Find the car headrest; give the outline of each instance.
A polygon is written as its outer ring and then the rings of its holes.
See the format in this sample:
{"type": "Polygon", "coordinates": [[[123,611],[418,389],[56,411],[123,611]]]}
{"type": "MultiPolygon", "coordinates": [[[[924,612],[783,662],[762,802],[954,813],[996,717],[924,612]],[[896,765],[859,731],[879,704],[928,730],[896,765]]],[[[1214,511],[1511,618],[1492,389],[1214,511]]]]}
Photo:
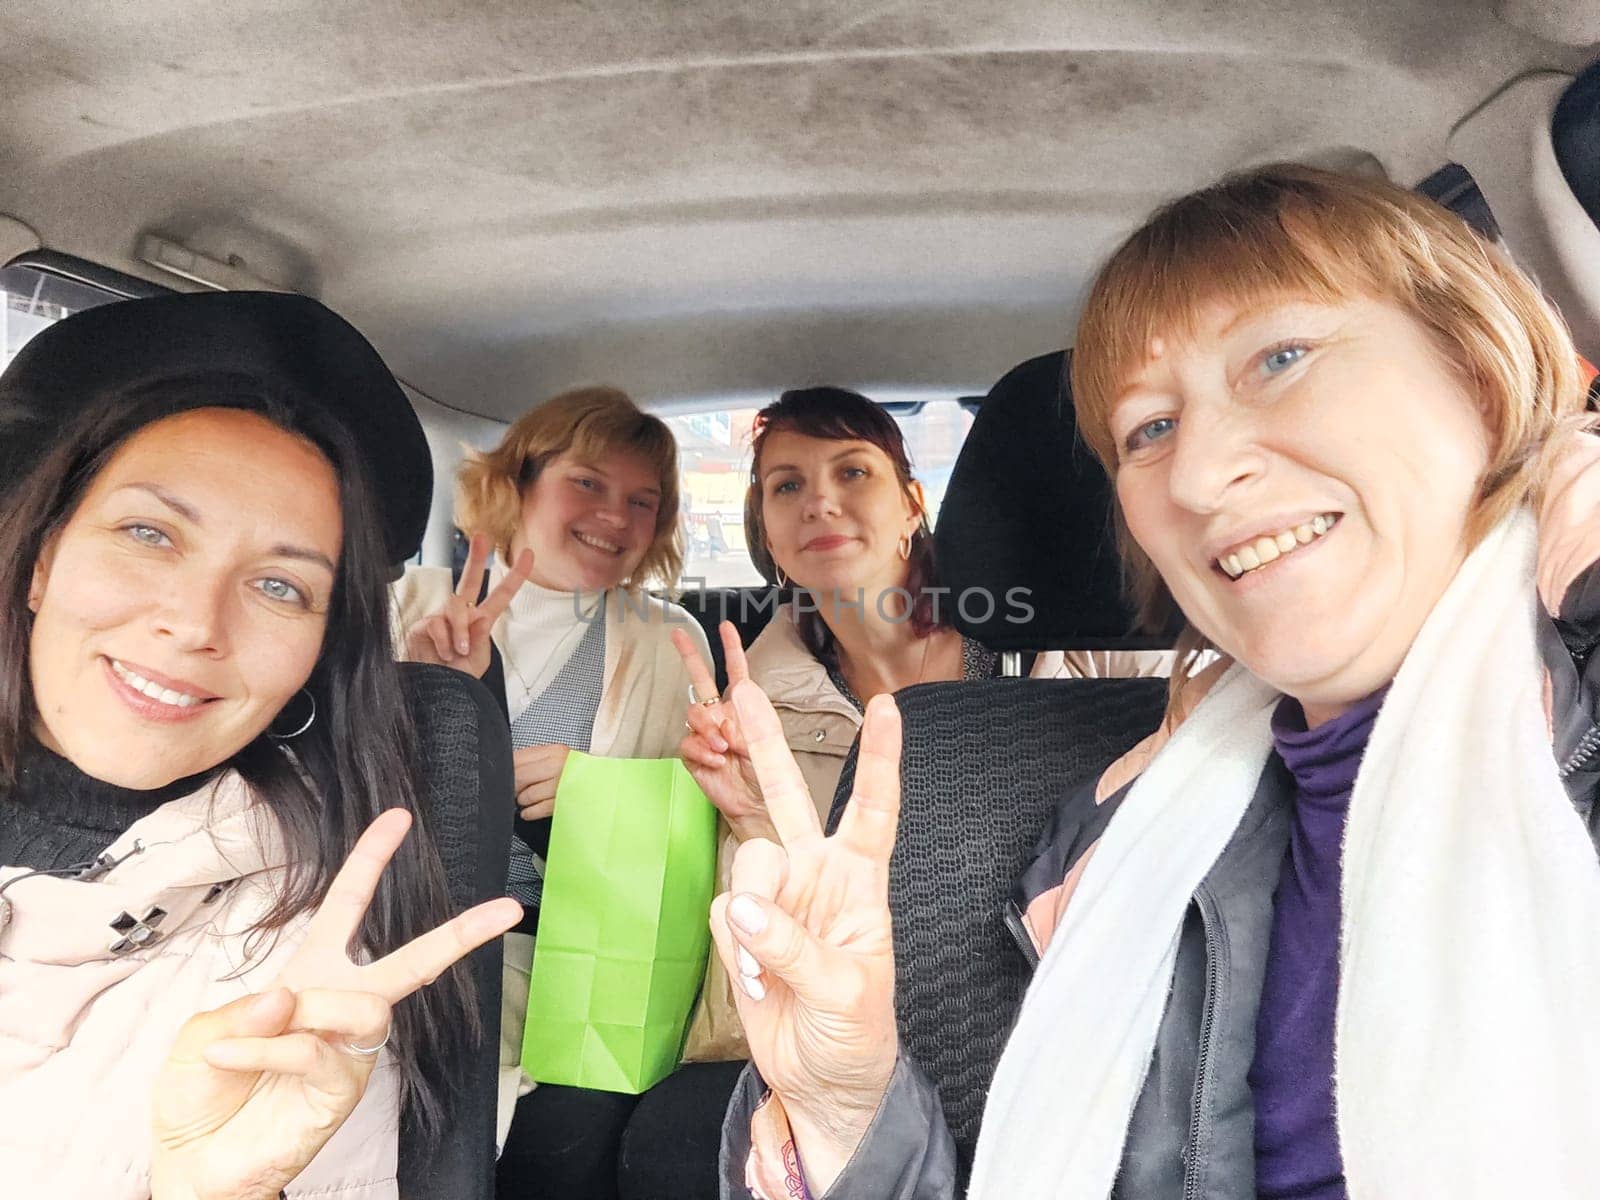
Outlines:
{"type": "Polygon", "coordinates": [[[1551,131],[1552,143],[1558,163],[1572,191],[1592,220],[1600,225],[1600,60],[1584,70],[1566,90],[1553,113],[1551,131]]]}
{"type": "Polygon", "coordinates": [[[1113,533],[1111,481],[1078,435],[1067,373],[1070,351],[1040,355],[1012,369],[995,384],[982,404],[954,467],[937,521],[935,541],[941,583],[951,589],[951,612],[959,631],[995,650],[1037,650],[1166,648],[1173,637],[1133,635],[1134,612],[1123,596],[1121,565],[1113,533]]]}

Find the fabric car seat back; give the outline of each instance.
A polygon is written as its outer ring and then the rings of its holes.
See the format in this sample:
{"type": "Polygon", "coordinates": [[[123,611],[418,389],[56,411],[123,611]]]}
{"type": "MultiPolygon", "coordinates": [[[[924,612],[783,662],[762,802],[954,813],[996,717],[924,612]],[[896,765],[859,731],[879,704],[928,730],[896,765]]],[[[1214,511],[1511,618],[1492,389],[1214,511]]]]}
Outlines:
{"type": "MultiPolygon", "coordinates": [[[[504,894],[507,855],[512,829],[514,788],[510,732],[501,708],[480,681],[446,667],[403,662],[400,667],[406,703],[415,727],[422,778],[420,804],[443,863],[451,906],[457,911],[504,894]]],[[[399,1143],[399,1179],[401,1200],[493,1200],[501,988],[501,941],[497,937],[466,959],[476,990],[479,1039],[470,1053],[447,1065],[453,1094],[448,1099],[443,1135],[430,1150],[410,1119],[403,1119],[399,1143]]]]}
{"type": "MultiPolygon", "coordinates": [[[[1011,886],[1027,864],[1053,807],[1155,728],[1165,708],[1165,679],[1003,680],[919,684],[895,694],[903,718],[902,811],[889,879],[896,971],[895,1003],[901,1042],[936,1083],[955,1143],[963,1187],[970,1169],[988,1088],[1032,972],[1006,923],[1011,886]]],[[[851,750],[830,815],[829,830],[838,826],[854,778],[856,751],[851,750]]]]}
{"type": "MultiPolygon", "coordinates": [[[[1158,726],[1166,705],[1166,679],[1002,680],[919,684],[896,694],[903,719],[901,820],[888,880],[896,959],[896,1008],[901,1041],[930,1075],[939,1092],[956,1146],[963,1187],[970,1167],[989,1084],[1032,972],[1006,921],[1011,888],[1030,858],[1053,807],[1158,726]]],[[[936,531],[941,581],[954,591],[1026,589],[1035,615],[1022,622],[998,603],[994,620],[971,621],[956,609],[958,629],[997,650],[1142,649],[1170,646],[1172,629],[1150,636],[1131,636],[1132,612],[1122,597],[1121,568],[1113,538],[1111,483],[1077,435],[1067,380],[1068,354],[1060,352],[1031,359],[1005,374],[983,402],[952,475],[936,531]]],[[[830,828],[836,827],[852,786],[856,750],[852,750],[830,812],[830,828]]]]}

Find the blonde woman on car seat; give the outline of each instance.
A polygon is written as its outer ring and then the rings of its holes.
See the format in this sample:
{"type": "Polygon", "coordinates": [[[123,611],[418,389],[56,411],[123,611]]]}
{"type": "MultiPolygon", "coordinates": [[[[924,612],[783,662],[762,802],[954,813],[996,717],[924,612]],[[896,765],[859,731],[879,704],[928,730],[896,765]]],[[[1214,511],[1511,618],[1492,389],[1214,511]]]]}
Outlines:
{"type": "Polygon", "coordinates": [[[516,921],[516,907],[501,899],[449,921],[443,867],[417,812],[408,723],[383,613],[388,566],[413,552],[426,510],[427,446],[400,389],[366,340],[323,306],[298,296],[238,293],[123,301],[69,317],[33,338],[0,379],[0,589],[8,616],[0,625],[0,1169],[7,1197],[208,1200],[315,1195],[381,1200],[396,1196],[397,1123],[404,1105],[439,1137],[455,1060],[470,1044],[471,980],[450,965],[516,921]]]}
{"type": "MultiPolygon", "coordinates": [[[[615,388],[587,387],[557,395],[515,421],[495,448],[470,457],[459,473],[456,518],[473,535],[466,568],[456,584],[447,568],[412,568],[393,588],[407,656],[485,677],[494,656],[502,664],[497,682],[511,720],[519,816],[507,890],[530,910],[528,920],[507,940],[502,1039],[501,1141],[505,1144],[517,1093],[529,1089],[519,1068],[537,904],[557,787],[570,749],[611,757],[658,758],[674,756],[689,703],[690,678],[668,633],[676,629],[703,650],[705,637],[686,611],[643,590],[674,585],[683,563],[676,443],[669,428],[615,388]],[[484,571],[491,547],[497,560],[484,571]]],[[[541,1156],[523,1172],[554,1193],[587,1194],[589,1175],[604,1174],[632,1098],[543,1087],[523,1105],[506,1154],[541,1156]],[[572,1137],[593,1149],[593,1162],[577,1151],[554,1163],[541,1158],[569,1117],[572,1137]]]]}
{"type": "MultiPolygon", "coordinates": [[[[1040,963],[991,1086],[970,1189],[974,1197],[1574,1197],[1600,1194],[1593,1138],[1600,1101],[1600,884],[1595,642],[1600,639],[1600,441],[1580,431],[1583,387],[1570,337],[1531,282],[1444,209],[1386,183],[1282,166],[1232,178],[1161,209],[1115,253],[1090,293],[1080,326],[1074,380],[1080,429],[1114,477],[1130,564],[1148,617],[1176,602],[1201,642],[1226,657],[1182,688],[1163,728],[1093,785],[1064,798],[1016,895],[1040,963]]],[[[838,835],[824,840],[771,704],[745,683],[733,695],[778,839],[746,842],[712,918],[720,955],[743,983],[738,1002],[757,1068],[736,1093],[725,1129],[724,1195],[947,1197],[955,1190],[954,1152],[929,1081],[896,1045],[886,874],[897,816],[898,723],[888,701],[869,713],[855,794],[838,835]]]]}

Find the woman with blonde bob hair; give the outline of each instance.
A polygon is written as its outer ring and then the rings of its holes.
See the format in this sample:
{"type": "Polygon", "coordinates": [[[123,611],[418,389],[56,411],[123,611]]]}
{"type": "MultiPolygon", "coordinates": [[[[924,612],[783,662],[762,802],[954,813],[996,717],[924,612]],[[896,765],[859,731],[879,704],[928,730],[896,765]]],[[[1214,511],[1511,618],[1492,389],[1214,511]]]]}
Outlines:
{"type": "MultiPolygon", "coordinates": [[[[1279,165],[1230,178],[1163,207],[1115,252],[1091,289],[1079,327],[1073,378],[1080,429],[1114,479],[1130,580],[1147,621],[1181,609],[1189,648],[1220,656],[1202,671],[1180,671],[1164,726],[1084,789],[1063,797],[1014,896],[1036,972],[989,1091],[968,1194],[975,1197],[1486,1197],[1600,1195],[1592,1132],[1600,1103],[1600,862],[1600,741],[1592,651],[1600,639],[1600,441],[1584,430],[1581,363],[1560,320],[1524,275],[1450,213],[1393,185],[1279,165]]],[[[747,984],[737,1000],[754,1057],[724,1126],[725,1195],[952,1197],[962,1174],[931,1083],[896,1044],[887,873],[898,809],[898,715],[886,697],[869,708],[853,799],[836,836],[822,838],[764,696],[744,683],[734,696],[781,844],[747,842],[712,916],[720,954],[747,984]]]]}
{"type": "Polygon", "coordinates": [[[666,589],[675,586],[683,568],[684,550],[680,526],[677,447],[670,429],[659,419],[641,411],[625,393],[611,387],[591,386],[562,393],[526,413],[513,424],[495,448],[469,458],[458,475],[457,517],[460,528],[485,534],[504,562],[515,558],[513,547],[526,539],[524,525],[530,490],[545,467],[562,455],[586,463],[600,463],[622,450],[640,470],[644,492],[655,492],[648,538],[642,547],[630,546],[621,559],[630,568],[614,582],[615,566],[600,558],[595,564],[571,565],[566,568],[591,591],[615,587],[636,590],[653,583],[666,589]]]}
{"type": "MultiPolygon", "coordinates": [[[[506,941],[507,975],[502,1016],[501,1141],[505,1141],[517,1092],[528,1089],[519,1067],[534,927],[559,779],[571,749],[608,757],[662,758],[674,755],[685,723],[691,681],[669,634],[680,626],[706,654],[702,630],[684,610],[643,590],[649,585],[671,587],[682,569],[677,447],[669,427],[613,387],[583,387],[555,396],[515,421],[495,448],[470,456],[459,472],[456,523],[473,536],[465,568],[457,580],[447,568],[412,568],[393,589],[407,658],[449,666],[482,678],[504,702],[511,724],[519,817],[510,848],[508,892],[523,902],[528,918],[506,941]]],[[[522,1106],[580,1105],[620,1099],[547,1086],[522,1106]]],[[[589,1185],[577,1175],[560,1179],[551,1165],[535,1162],[524,1173],[561,1194],[579,1194],[589,1185]]],[[[549,1135],[554,1116],[528,1116],[529,1139],[513,1134],[512,1146],[549,1135]]],[[[575,1122],[587,1127],[626,1119],[608,1109],[575,1122]]],[[[569,1152],[560,1169],[582,1173],[569,1152]]]]}

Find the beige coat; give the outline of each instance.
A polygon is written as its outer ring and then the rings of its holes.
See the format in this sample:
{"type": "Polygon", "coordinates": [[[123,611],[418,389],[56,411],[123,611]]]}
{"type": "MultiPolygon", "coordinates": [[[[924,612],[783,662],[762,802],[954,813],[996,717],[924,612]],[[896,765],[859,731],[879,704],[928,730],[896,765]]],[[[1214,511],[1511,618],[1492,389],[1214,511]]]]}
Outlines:
{"type": "MultiPolygon", "coordinates": [[[[686,611],[671,603],[642,593],[629,595],[614,589],[606,604],[606,643],[602,693],[591,736],[591,755],[623,758],[673,758],[684,733],[691,681],[670,635],[672,628],[686,628],[707,662],[711,660],[703,630],[686,611]]],[[[521,1051],[527,1009],[533,938],[519,933],[505,936],[497,1142],[503,1146],[518,1097],[535,1086],[520,1069],[521,1051]]],[[[414,623],[440,610],[453,588],[448,568],[416,567],[391,587],[397,639],[414,623]]],[[[529,649],[508,641],[509,614],[500,619],[490,634],[508,665],[522,660],[523,673],[531,678],[535,673],[529,649]]],[[[491,586],[503,578],[503,567],[491,567],[491,586]]]]}
{"type": "MultiPolygon", "coordinates": [[[[751,678],[764,690],[778,715],[788,743],[806,781],[821,822],[826,823],[845,760],[859,731],[863,716],[835,687],[823,665],[802,642],[791,603],[780,607],[747,653],[751,678]]],[[[734,1003],[731,984],[717,955],[713,952],[688,1037],[685,1061],[723,1061],[749,1057],[734,1003]]],[[[1031,672],[1032,678],[1085,678],[1166,675],[1170,670],[1171,652],[1103,651],[1038,654],[1031,672]]],[[[718,891],[728,889],[737,840],[724,826],[718,859],[718,891]]]]}
{"type": "MultiPolygon", "coordinates": [[[[119,859],[139,841],[146,848],[92,883],[41,876],[19,880],[5,891],[13,916],[0,935],[0,1189],[8,1200],[142,1200],[149,1195],[151,1089],[178,1029],[192,1015],[267,988],[303,937],[308,915],[287,926],[248,959],[246,930],[269,908],[282,881],[285,854],[275,823],[232,773],[192,796],[167,803],[137,822],[108,849],[119,859]],[[155,907],[166,911],[155,927],[158,938],[128,952],[110,949],[123,938],[111,925],[123,912],[142,919],[155,907]]],[[[357,1109],[288,1190],[289,1196],[336,1197],[340,1200],[392,1200],[396,1195],[398,1087],[393,1061],[385,1052],[357,1109]]],[[[20,867],[0,867],[0,883],[27,873],[20,867]]]]}

